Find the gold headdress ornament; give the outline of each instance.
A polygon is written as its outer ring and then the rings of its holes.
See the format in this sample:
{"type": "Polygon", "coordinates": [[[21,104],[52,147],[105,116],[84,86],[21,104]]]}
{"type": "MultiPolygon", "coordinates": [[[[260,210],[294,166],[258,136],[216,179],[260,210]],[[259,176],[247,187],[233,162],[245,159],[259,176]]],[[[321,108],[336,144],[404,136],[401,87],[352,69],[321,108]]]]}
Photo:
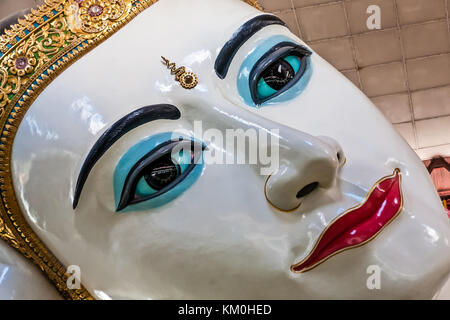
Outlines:
{"type": "Polygon", "coordinates": [[[163,62],[171,72],[172,75],[175,75],[175,80],[180,82],[181,86],[186,89],[191,89],[195,87],[197,85],[198,81],[197,74],[196,76],[193,72],[187,71],[186,72],[186,68],[183,66],[177,68],[176,64],[172,62],[171,62],[166,58],[163,56],[161,56],[163,62]]]}
{"type": "MultiPolygon", "coordinates": [[[[80,289],[68,289],[66,282],[69,276],[65,268],[31,229],[21,211],[14,192],[10,167],[12,145],[18,127],[30,105],[49,83],[59,74],[79,58],[105,40],[145,9],[154,4],[158,0],[45,0],[44,4],[35,9],[31,9],[31,13],[20,19],[0,36],[0,199],[0,237],[25,256],[33,261],[47,276],[66,299],[93,299],[84,286],[80,289]]],[[[243,0],[251,5],[261,10],[256,0],[243,0]]]]}

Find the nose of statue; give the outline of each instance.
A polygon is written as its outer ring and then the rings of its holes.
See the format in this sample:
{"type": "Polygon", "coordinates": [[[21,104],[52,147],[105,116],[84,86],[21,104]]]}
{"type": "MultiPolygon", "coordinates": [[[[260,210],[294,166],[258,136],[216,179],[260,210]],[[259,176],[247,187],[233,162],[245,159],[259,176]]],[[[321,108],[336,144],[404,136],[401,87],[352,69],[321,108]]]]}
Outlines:
{"type": "Polygon", "coordinates": [[[278,169],[267,178],[265,186],[265,194],[268,202],[281,211],[292,211],[299,207],[302,201],[310,194],[318,188],[329,188],[335,185],[336,178],[338,169],[345,163],[345,157],[341,147],[338,142],[329,137],[321,136],[316,137],[301,135],[297,137],[291,132],[288,138],[280,143],[280,150],[279,154],[280,160],[278,169]]]}

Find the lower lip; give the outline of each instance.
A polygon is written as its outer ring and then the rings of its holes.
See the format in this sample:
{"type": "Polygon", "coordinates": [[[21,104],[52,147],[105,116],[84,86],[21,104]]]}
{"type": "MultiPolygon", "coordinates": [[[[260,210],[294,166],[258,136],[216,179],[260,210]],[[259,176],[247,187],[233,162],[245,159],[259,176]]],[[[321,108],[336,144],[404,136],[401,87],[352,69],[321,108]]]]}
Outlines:
{"type": "Polygon", "coordinates": [[[401,188],[401,173],[397,168],[392,175],[383,178],[378,181],[368,193],[365,200],[359,205],[348,210],[330,223],[322,233],[309,255],[297,264],[291,266],[292,271],[298,273],[304,272],[312,269],[331,257],[343,251],[360,246],[368,242],[377,236],[392,220],[396,218],[402,209],[403,203],[401,188]]]}

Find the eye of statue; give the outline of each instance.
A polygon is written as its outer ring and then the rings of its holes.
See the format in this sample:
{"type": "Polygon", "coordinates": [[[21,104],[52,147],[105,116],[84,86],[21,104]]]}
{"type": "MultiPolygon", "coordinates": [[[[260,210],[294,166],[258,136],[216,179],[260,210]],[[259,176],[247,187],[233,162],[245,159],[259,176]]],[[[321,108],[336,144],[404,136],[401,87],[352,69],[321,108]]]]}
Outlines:
{"type": "Polygon", "coordinates": [[[281,90],[293,79],[295,75],[299,70],[301,65],[301,61],[299,57],[295,56],[289,56],[284,58],[280,58],[267,68],[263,72],[260,76],[257,82],[257,96],[260,100],[271,96],[280,90],[281,90]]]}
{"type": "Polygon", "coordinates": [[[115,179],[116,211],[122,211],[126,208],[130,210],[140,210],[154,208],[169,202],[178,196],[193,184],[200,174],[202,166],[202,156],[205,146],[201,143],[188,138],[180,138],[161,141],[168,138],[167,133],[155,136],[135,146],[124,155],[116,168],[115,179]],[[130,159],[138,154],[142,156],[130,167],[130,159]],[[143,155],[143,148],[152,148],[143,155]]]}
{"type": "Polygon", "coordinates": [[[146,169],[143,177],[146,183],[152,188],[156,190],[160,190],[169,185],[181,174],[181,169],[179,164],[168,154],[167,154],[156,161],[152,164],[146,169]]]}
{"type": "Polygon", "coordinates": [[[287,90],[297,83],[305,72],[308,62],[307,57],[312,53],[302,46],[288,42],[282,42],[273,47],[258,60],[250,73],[249,82],[251,94],[254,102],[258,105],[279,95],[287,90]]]}
{"type": "Polygon", "coordinates": [[[248,105],[256,107],[277,103],[289,100],[299,95],[301,91],[305,88],[311,75],[311,68],[309,58],[312,52],[303,46],[287,40],[289,39],[283,36],[274,36],[256,47],[244,60],[239,71],[237,82],[238,90],[241,96],[248,105]]]}

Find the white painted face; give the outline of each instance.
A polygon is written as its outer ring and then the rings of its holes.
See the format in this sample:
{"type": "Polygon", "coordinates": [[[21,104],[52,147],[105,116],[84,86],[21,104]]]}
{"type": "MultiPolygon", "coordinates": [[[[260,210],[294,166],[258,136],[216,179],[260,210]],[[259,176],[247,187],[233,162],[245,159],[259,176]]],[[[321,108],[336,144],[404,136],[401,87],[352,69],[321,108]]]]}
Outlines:
{"type": "MultiPolygon", "coordinates": [[[[64,265],[80,265],[83,285],[97,298],[335,298],[431,298],[444,282],[450,269],[450,225],[426,170],[415,154],[367,98],[350,82],[315,53],[306,58],[307,68],[298,81],[282,93],[257,107],[248,95],[249,73],[268,50],[282,42],[307,47],[283,25],[271,24],[257,30],[232,54],[225,55],[230,64],[225,77],[220,79],[215,69],[216,60],[224,45],[242,25],[262,13],[238,0],[162,0],[145,11],[105,42],[75,63],[52,82],[31,106],[19,128],[13,147],[12,162],[15,191],[25,216],[33,229],[64,265]],[[161,134],[181,130],[221,156],[230,155],[235,149],[220,145],[216,137],[228,129],[277,129],[268,142],[278,147],[280,167],[261,175],[262,164],[204,164],[193,171],[167,196],[130,205],[116,212],[125,177],[133,166],[168,137],[161,134]],[[333,256],[309,271],[298,273],[291,271],[291,267],[310,254],[323,231],[331,228],[330,223],[348,209],[364,201],[373,185],[383,177],[391,175],[397,167],[401,172],[402,210],[372,241],[333,256]],[[179,119],[154,119],[124,133],[96,162],[89,174],[76,207],[72,209],[76,183],[85,159],[102,134],[134,110],[156,104],[170,104],[180,111],[179,119]],[[190,90],[182,88],[161,61],[161,54],[179,66],[190,68],[199,78],[198,86],[190,90]],[[318,187],[303,197],[297,198],[301,189],[317,181],[318,187]],[[201,121],[203,130],[216,129],[204,135],[194,132],[194,121],[201,121]]],[[[369,210],[367,220],[382,214],[389,201],[383,198],[380,206],[369,210]]],[[[351,225],[345,224],[347,232],[358,229],[376,234],[360,221],[351,225]]],[[[343,234],[345,242],[351,236],[343,234]]]]}

